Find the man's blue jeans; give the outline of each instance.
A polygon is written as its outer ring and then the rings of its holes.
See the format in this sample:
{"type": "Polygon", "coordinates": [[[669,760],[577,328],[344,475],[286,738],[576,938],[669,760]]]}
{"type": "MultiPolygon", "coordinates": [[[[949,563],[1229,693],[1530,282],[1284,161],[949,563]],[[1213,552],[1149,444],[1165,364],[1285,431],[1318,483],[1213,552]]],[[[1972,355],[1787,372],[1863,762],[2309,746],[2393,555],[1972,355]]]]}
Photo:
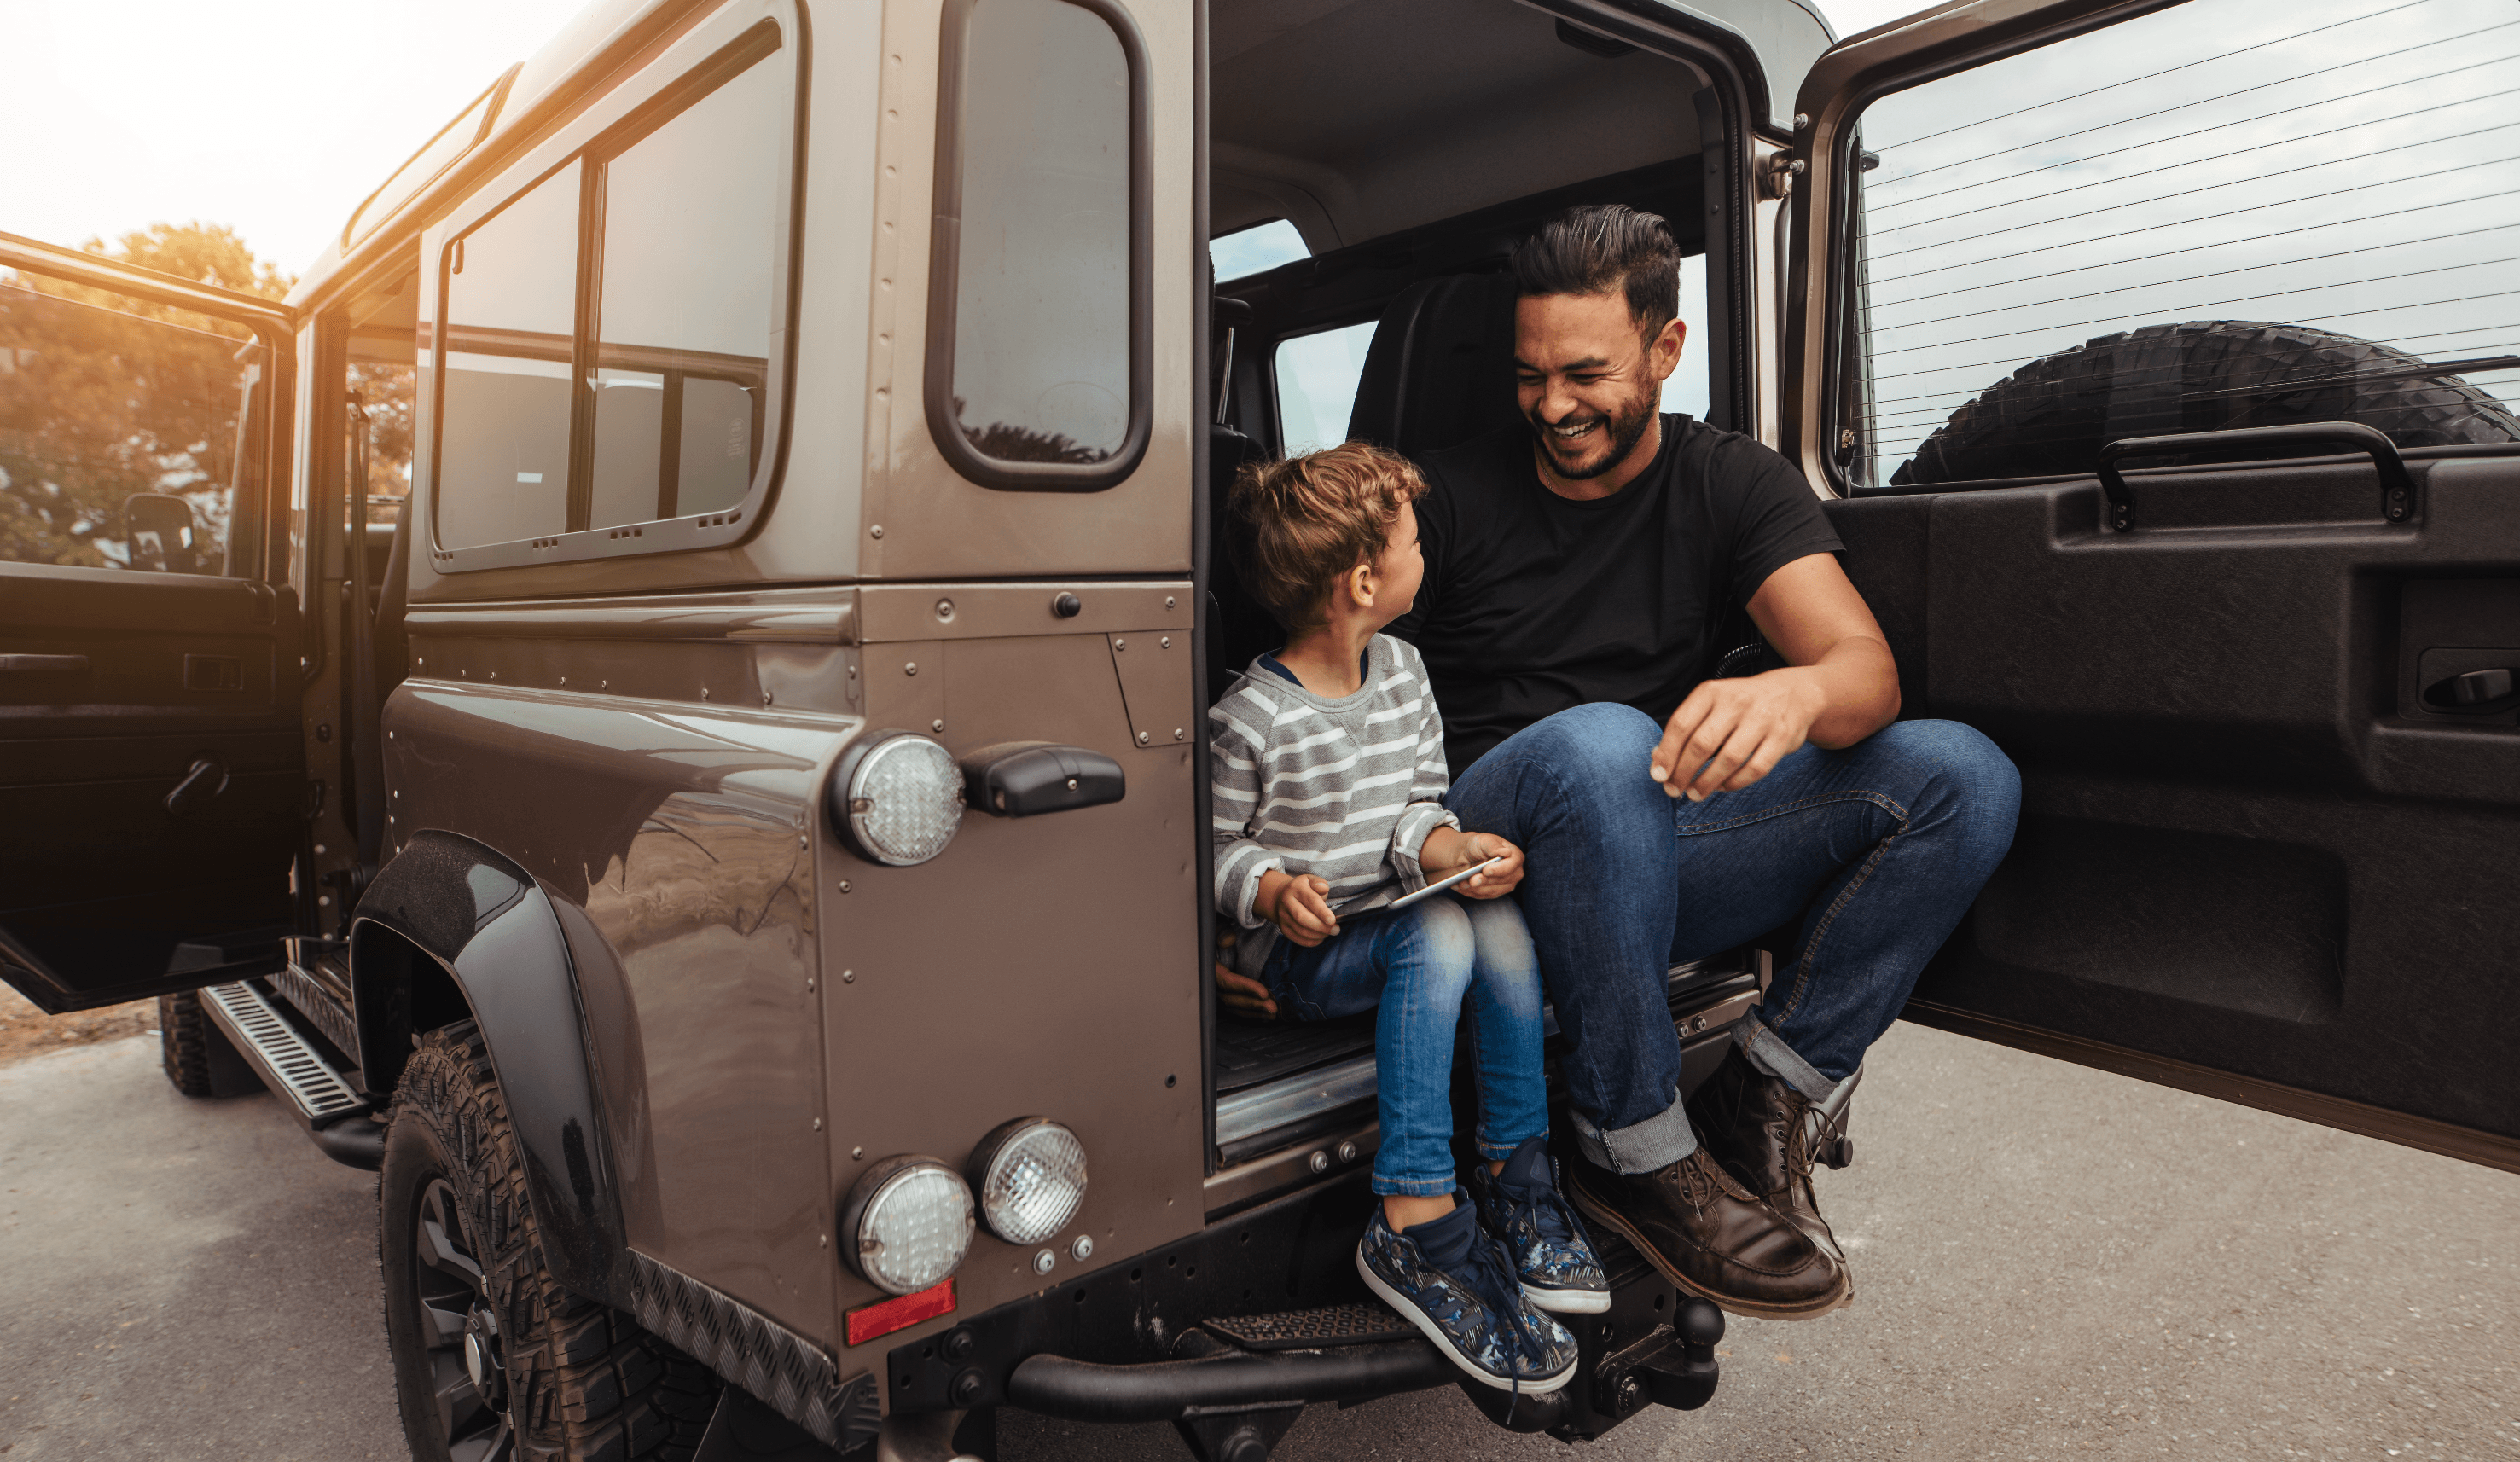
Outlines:
{"type": "Polygon", "coordinates": [[[1867,1048],[1897,1016],[1923,966],[1947,938],[2008,848],[2019,809],[2018,772],[1984,735],[1956,722],[1899,721],[1843,751],[1804,746],[1752,786],[1693,802],[1668,796],[1647,773],[1662,728],[1633,707],[1596,702],[1558,713],[1511,736],[1466,769],[1445,801],[1466,828],[1508,837],[1527,852],[1527,876],[1517,892],[1559,1024],[1573,1047],[1563,1069],[1580,1143],[1589,1157],[1622,1173],[1648,1173],[1688,1156],[1696,1143],[1678,1099],[1680,1051],[1663,994],[1667,966],[1723,951],[1798,920],[1797,953],[1735,1036],[1755,1063],[1820,1101],[1857,1069],[1867,1048]]]}
{"type": "Polygon", "coordinates": [[[1471,1001],[1480,1108],[1478,1149],[1489,1160],[1508,1159],[1522,1141],[1549,1130],[1543,1063],[1542,988],[1536,954],[1521,914],[1510,898],[1471,901],[1441,894],[1396,912],[1371,912],[1341,919],[1341,932],[1309,950],[1282,938],[1261,973],[1280,1008],[1301,1019],[1334,1018],[1379,1007],[1375,1031],[1380,1141],[1371,1184],[1376,1194],[1450,1196],[1458,1186],[1451,1142],[1450,1083],[1456,1037],[1465,997],[1471,1001]]]}

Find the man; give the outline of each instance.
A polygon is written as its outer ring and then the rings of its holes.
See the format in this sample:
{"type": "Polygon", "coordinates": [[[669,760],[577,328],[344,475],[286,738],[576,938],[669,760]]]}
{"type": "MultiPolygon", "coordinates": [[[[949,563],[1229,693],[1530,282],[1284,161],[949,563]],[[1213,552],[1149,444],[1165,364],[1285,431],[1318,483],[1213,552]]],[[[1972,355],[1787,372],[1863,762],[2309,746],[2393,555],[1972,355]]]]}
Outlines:
{"type": "Polygon", "coordinates": [[[1456,780],[1447,807],[1526,849],[1529,874],[1518,893],[1571,1053],[1563,1065],[1581,1151],[1567,1185],[1589,1218],[1627,1237],[1677,1284],[1739,1313],[1794,1319],[1826,1312],[1852,1293],[1845,1261],[1813,1197],[1807,1120],[1854,1072],[2008,847],[2018,810],[2018,773],[1982,734],[1955,723],[1901,721],[1896,666],[1877,624],[1833,555],[1842,547],[1797,469],[1756,441],[1657,410],[1686,339],[1677,312],[1678,251],[1661,218],[1612,206],[1575,208],[1515,250],[1517,400],[1527,422],[1427,457],[1420,521],[1426,573],[1415,611],[1392,628],[1420,648],[1444,717],[1456,780]],[[1679,1098],[1680,1051],[1663,994],[1666,967],[1739,945],[1790,922],[1796,950],[1686,1111],[1679,1098]],[[1748,678],[1709,680],[1729,608],[1741,604],[1786,666],[1748,678]]]}

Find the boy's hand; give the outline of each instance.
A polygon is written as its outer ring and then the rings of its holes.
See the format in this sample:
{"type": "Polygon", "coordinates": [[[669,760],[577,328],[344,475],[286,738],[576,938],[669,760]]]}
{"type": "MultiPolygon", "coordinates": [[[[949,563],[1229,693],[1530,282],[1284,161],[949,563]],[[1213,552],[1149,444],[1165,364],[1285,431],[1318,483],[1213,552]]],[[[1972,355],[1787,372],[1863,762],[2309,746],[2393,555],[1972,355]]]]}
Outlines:
{"type": "Polygon", "coordinates": [[[1282,935],[1301,947],[1312,948],[1339,932],[1339,925],[1327,901],[1328,883],[1316,875],[1289,875],[1273,868],[1264,873],[1255,903],[1257,910],[1277,924],[1282,935]]]}
{"type": "Polygon", "coordinates": [[[1502,858],[1504,862],[1452,888],[1451,892],[1472,899],[1494,899],[1511,891],[1521,881],[1524,871],[1524,855],[1517,846],[1495,834],[1463,832],[1441,826],[1427,837],[1419,855],[1419,865],[1431,881],[1491,858],[1502,858]]]}
{"type": "Polygon", "coordinates": [[[1276,1020],[1278,1007],[1263,983],[1234,972],[1221,963],[1213,966],[1213,977],[1220,1003],[1225,1009],[1247,1018],[1276,1020]]]}

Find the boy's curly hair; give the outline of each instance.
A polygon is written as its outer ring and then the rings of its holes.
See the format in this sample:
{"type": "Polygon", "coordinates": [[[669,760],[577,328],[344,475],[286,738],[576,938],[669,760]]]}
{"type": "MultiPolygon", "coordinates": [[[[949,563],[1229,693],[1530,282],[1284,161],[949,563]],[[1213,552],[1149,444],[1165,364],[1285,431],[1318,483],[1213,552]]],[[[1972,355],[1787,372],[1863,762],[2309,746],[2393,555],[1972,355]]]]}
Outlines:
{"type": "Polygon", "coordinates": [[[1281,461],[1246,465],[1238,475],[1229,496],[1230,551],[1242,585],[1291,634],[1320,627],[1332,584],[1355,565],[1377,559],[1386,549],[1403,506],[1424,495],[1428,487],[1415,466],[1395,453],[1365,442],[1350,443],[1281,461]]]}

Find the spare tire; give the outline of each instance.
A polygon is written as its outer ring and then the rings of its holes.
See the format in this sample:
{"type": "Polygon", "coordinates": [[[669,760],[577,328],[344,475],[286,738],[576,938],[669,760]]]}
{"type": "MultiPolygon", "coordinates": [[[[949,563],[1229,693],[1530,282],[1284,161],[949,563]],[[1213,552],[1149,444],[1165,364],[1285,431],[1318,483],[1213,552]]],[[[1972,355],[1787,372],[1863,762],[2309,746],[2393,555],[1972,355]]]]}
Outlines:
{"type": "MultiPolygon", "coordinates": [[[[2427,374],[2425,361],[2391,346],[2307,327],[2259,322],[2212,321],[2157,326],[2102,336],[2021,368],[1954,413],[1892,476],[1895,484],[1933,484],[2089,473],[2105,442],[2124,438],[2254,426],[2347,421],[2372,425],[2403,448],[2520,441],[2520,421],[2490,393],[2452,375],[2427,374]]],[[[2300,454],[2334,453],[2335,447],[2313,445],[2300,454]]]]}

